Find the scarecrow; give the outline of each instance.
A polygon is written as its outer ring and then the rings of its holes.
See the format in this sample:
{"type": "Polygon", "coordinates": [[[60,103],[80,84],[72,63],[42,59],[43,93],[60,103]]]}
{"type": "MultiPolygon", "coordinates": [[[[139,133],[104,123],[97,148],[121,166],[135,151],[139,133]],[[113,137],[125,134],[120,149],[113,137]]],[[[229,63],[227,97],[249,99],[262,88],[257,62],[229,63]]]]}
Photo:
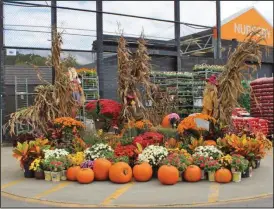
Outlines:
{"type": "Polygon", "coordinates": [[[77,113],[77,109],[78,109],[83,106],[85,102],[85,98],[83,90],[81,86],[81,82],[79,78],[75,68],[74,69],[73,67],[68,69],[68,73],[70,80],[72,84],[72,88],[73,92],[72,94],[73,98],[77,101],[78,105],[73,109],[72,113],[72,117],[75,118],[77,113]]]}
{"type": "Polygon", "coordinates": [[[213,114],[216,110],[218,107],[217,97],[218,89],[217,91],[218,84],[216,75],[213,75],[207,79],[206,80],[207,82],[204,93],[203,94],[203,106],[202,113],[205,114],[210,115],[208,116],[213,116],[213,114]]]}

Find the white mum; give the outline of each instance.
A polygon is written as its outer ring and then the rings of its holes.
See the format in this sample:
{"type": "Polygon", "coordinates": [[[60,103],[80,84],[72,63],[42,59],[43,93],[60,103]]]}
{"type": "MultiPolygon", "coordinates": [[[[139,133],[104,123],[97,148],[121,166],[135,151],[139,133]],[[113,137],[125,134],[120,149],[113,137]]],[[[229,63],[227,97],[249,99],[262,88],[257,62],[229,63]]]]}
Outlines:
{"type": "Polygon", "coordinates": [[[47,159],[51,157],[60,158],[58,157],[66,156],[70,153],[63,149],[55,149],[53,150],[44,150],[45,159],[47,159]]]}
{"type": "Polygon", "coordinates": [[[150,164],[151,165],[159,165],[160,162],[168,155],[168,151],[165,147],[153,145],[149,145],[151,146],[146,147],[141,154],[138,155],[138,162],[146,162],[150,164]]]}
{"type": "Polygon", "coordinates": [[[97,144],[96,144],[89,148],[88,148],[84,151],[85,159],[88,160],[94,160],[99,158],[103,158],[105,157],[105,153],[108,152],[113,152],[113,150],[109,145],[101,143],[97,144]]]}
{"type": "Polygon", "coordinates": [[[195,148],[193,156],[194,157],[198,155],[198,156],[211,157],[215,159],[218,159],[223,156],[223,153],[218,149],[214,146],[212,145],[208,145],[210,146],[200,146],[196,148],[195,148]]]}

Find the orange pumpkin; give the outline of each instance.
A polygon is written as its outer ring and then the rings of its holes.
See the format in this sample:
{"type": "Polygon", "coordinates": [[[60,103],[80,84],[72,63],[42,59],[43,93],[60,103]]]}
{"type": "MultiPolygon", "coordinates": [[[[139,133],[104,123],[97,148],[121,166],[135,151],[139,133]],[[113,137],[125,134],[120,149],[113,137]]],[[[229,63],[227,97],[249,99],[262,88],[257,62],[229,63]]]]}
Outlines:
{"type": "Polygon", "coordinates": [[[164,165],[160,167],[158,171],[158,178],[161,183],[165,185],[173,185],[177,183],[179,179],[179,172],[177,168],[173,166],[169,165],[164,165]]]}
{"type": "Polygon", "coordinates": [[[109,176],[109,170],[112,164],[111,163],[111,162],[106,159],[100,158],[94,161],[93,169],[95,178],[95,180],[102,181],[107,180],[109,176]]]}
{"type": "Polygon", "coordinates": [[[213,140],[205,140],[203,144],[205,146],[212,146],[210,145],[216,146],[216,142],[213,140]]]}
{"type": "Polygon", "coordinates": [[[162,125],[161,123],[162,127],[167,128],[171,128],[170,120],[169,119],[169,115],[167,115],[167,117],[166,115],[162,121],[162,125]]]}
{"type": "Polygon", "coordinates": [[[135,165],[133,168],[133,175],[136,181],[145,182],[151,179],[153,172],[151,165],[147,163],[141,163],[143,164],[135,165]]]}
{"type": "Polygon", "coordinates": [[[94,178],[94,173],[92,169],[88,168],[83,168],[79,170],[76,177],[78,182],[83,184],[87,184],[93,182],[94,178]]]}
{"type": "Polygon", "coordinates": [[[231,171],[225,168],[222,168],[218,170],[215,173],[215,181],[219,183],[228,183],[232,180],[232,176],[231,171]]]}
{"type": "Polygon", "coordinates": [[[119,162],[112,165],[109,170],[109,178],[112,182],[117,183],[128,183],[132,178],[132,170],[130,166],[127,163],[123,162],[119,162]]]}
{"type": "Polygon", "coordinates": [[[189,165],[191,166],[188,166],[184,173],[184,179],[187,181],[192,182],[196,182],[201,180],[202,173],[200,168],[198,166],[194,165],[189,165]]]}
{"type": "Polygon", "coordinates": [[[80,166],[72,166],[74,167],[70,167],[67,171],[67,179],[71,181],[76,181],[77,179],[76,177],[79,170],[81,169],[80,166]]]}

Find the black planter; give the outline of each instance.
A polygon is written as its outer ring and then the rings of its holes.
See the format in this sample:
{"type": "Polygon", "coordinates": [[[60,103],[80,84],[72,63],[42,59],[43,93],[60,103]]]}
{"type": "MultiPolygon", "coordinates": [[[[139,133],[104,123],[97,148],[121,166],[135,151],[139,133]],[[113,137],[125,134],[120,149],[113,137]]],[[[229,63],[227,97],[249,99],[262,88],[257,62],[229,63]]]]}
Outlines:
{"type": "Polygon", "coordinates": [[[158,168],[153,168],[153,171],[152,178],[158,178],[157,172],[158,174],[158,168]]]}
{"type": "Polygon", "coordinates": [[[255,160],[255,169],[260,167],[260,160],[255,160]]]}
{"type": "Polygon", "coordinates": [[[247,178],[252,176],[252,167],[247,168],[244,172],[243,171],[241,177],[243,178],[247,178]]]}
{"type": "Polygon", "coordinates": [[[29,164],[25,164],[24,167],[24,177],[27,178],[34,178],[35,174],[34,176],[34,171],[30,170],[29,169],[29,164]]]}

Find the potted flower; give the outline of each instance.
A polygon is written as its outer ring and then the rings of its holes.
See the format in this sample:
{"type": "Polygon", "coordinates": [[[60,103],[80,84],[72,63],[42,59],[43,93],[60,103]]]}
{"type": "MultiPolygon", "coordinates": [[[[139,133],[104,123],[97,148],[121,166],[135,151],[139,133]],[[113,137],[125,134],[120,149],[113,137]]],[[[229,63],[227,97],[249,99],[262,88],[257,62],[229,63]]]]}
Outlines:
{"type": "Polygon", "coordinates": [[[44,172],[42,168],[42,162],[41,158],[36,158],[31,164],[29,168],[29,170],[33,170],[34,171],[34,175],[36,179],[45,179],[44,172]]]}
{"type": "Polygon", "coordinates": [[[218,161],[219,160],[214,160],[211,156],[210,158],[206,160],[205,164],[205,168],[204,168],[207,173],[208,173],[208,177],[209,181],[210,181],[214,182],[215,180],[215,173],[221,166],[218,161]]]}
{"type": "Polygon", "coordinates": [[[162,165],[171,165],[175,167],[179,170],[179,181],[182,181],[183,172],[186,170],[187,166],[189,166],[191,164],[187,158],[182,154],[176,153],[171,153],[159,164],[162,165]]]}
{"type": "Polygon", "coordinates": [[[84,155],[86,160],[96,160],[98,158],[104,158],[110,154],[108,153],[112,153],[114,152],[112,148],[107,144],[101,143],[97,143],[99,144],[94,144],[92,147],[88,148],[84,151],[84,155]]]}
{"type": "Polygon", "coordinates": [[[64,169],[64,163],[58,159],[54,158],[52,158],[50,162],[51,178],[53,182],[59,182],[61,179],[61,171],[65,170],[64,169]]]}
{"type": "Polygon", "coordinates": [[[91,160],[87,160],[83,162],[80,166],[82,168],[88,168],[93,169],[94,163],[95,162],[91,160]]]}
{"type": "Polygon", "coordinates": [[[233,176],[233,181],[236,182],[240,182],[241,180],[241,176],[242,172],[246,170],[248,167],[248,162],[243,156],[239,155],[233,155],[232,157],[232,161],[231,168],[233,176]]]}
{"type": "Polygon", "coordinates": [[[197,153],[202,156],[207,157],[211,157],[216,160],[221,158],[223,155],[223,153],[218,149],[214,146],[210,145],[211,146],[200,146],[194,149],[194,153],[193,154],[195,155],[197,153]]]}
{"type": "Polygon", "coordinates": [[[61,178],[60,176],[61,180],[65,181],[63,180],[67,180],[67,176],[66,173],[67,175],[67,170],[71,165],[68,158],[69,157],[63,156],[59,158],[59,161],[63,163],[63,170],[61,172],[61,178]]]}
{"type": "Polygon", "coordinates": [[[23,143],[18,142],[16,147],[13,150],[13,157],[20,161],[20,166],[23,170],[24,168],[24,177],[27,178],[33,178],[34,176],[34,171],[29,169],[30,165],[33,161],[34,160],[32,156],[30,155],[30,151],[31,145],[29,144],[30,143],[26,141],[23,143]]]}
{"type": "Polygon", "coordinates": [[[207,178],[207,176],[205,170],[206,160],[207,162],[208,157],[206,157],[197,153],[193,155],[193,164],[199,166],[201,168],[202,174],[201,180],[202,178],[203,180],[207,178]]]}
{"type": "Polygon", "coordinates": [[[152,167],[154,171],[154,177],[156,177],[159,166],[162,160],[166,158],[168,155],[168,151],[165,147],[153,145],[148,145],[138,156],[138,160],[137,158],[138,163],[146,162],[150,164],[152,167]]]}
{"type": "Polygon", "coordinates": [[[231,169],[232,160],[232,156],[228,154],[224,156],[219,160],[219,161],[222,167],[229,169],[231,169]]]}
{"type": "Polygon", "coordinates": [[[46,159],[45,158],[42,162],[42,166],[44,170],[44,174],[45,178],[46,181],[50,181],[52,180],[51,176],[50,165],[50,158],[46,159]]]}

